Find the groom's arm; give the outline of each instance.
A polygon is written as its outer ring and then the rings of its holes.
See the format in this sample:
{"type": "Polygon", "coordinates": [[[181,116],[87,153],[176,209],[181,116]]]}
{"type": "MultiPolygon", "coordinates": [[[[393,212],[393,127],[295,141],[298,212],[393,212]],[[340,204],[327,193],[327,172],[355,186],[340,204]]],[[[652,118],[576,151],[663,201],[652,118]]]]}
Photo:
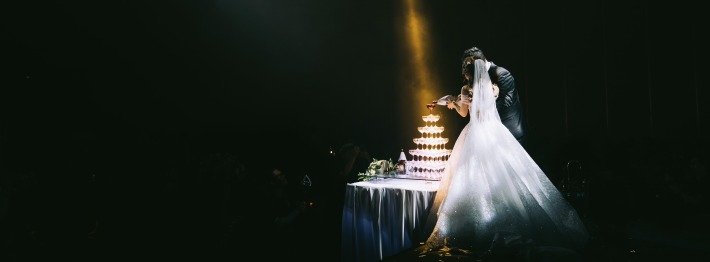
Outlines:
{"type": "Polygon", "coordinates": [[[512,74],[506,69],[501,67],[497,67],[495,73],[498,75],[496,83],[499,89],[499,94],[498,98],[496,102],[498,109],[506,108],[512,105],[514,100],[515,84],[514,78],[512,74]]]}

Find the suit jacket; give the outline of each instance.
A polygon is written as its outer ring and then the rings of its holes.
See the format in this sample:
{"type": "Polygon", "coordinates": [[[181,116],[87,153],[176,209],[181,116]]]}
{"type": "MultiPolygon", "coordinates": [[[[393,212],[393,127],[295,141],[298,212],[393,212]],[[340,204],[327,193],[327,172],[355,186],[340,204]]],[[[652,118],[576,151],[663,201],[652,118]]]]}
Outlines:
{"type": "Polygon", "coordinates": [[[496,106],[502,122],[521,143],[524,141],[526,130],[526,124],[525,124],[521,105],[519,95],[515,86],[514,78],[508,70],[502,67],[496,65],[492,62],[490,62],[491,65],[488,71],[491,81],[497,85],[499,89],[499,95],[496,101],[496,106]]]}

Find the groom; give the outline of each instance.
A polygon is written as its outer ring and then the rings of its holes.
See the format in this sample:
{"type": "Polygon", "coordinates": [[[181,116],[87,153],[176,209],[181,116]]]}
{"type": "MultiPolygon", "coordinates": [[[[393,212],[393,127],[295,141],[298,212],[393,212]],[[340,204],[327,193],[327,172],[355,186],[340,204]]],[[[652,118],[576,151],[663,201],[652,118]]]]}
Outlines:
{"type": "Polygon", "coordinates": [[[502,122],[506,127],[514,136],[518,140],[521,145],[525,147],[526,139],[526,124],[522,114],[522,107],[518,93],[515,87],[515,82],[511,73],[506,69],[496,65],[492,62],[488,61],[482,51],[476,47],[465,50],[462,56],[462,73],[463,75],[474,70],[472,60],[481,59],[487,62],[488,66],[488,73],[493,84],[497,85],[499,89],[499,93],[495,103],[502,122]]]}

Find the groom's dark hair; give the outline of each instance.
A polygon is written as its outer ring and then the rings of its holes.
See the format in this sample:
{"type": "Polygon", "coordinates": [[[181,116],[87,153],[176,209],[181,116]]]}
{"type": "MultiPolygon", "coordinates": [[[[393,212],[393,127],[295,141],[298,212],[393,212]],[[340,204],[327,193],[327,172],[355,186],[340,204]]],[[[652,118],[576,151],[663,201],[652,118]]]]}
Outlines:
{"type": "MultiPolygon", "coordinates": [[[[481,59],[485,61],[486,61],[486,57],[480,49],[476,47],[472,47],[466,50],[465,50],[463,54],[461,59],[462,67],[462,75],[468,74],[466,73],[472,74],[474,70],[474,66],[472,62],[471,64],[466,64],[466,58],[471,57],[474,59],[472,60],[481,59]]],[[[464,80],[465,83],[468,82],[464,80]]]]}
{"type": "Polygon", "coordinates": [[[482,51],[478,48],[474,46],[464,51],[464,52],[461,59],[463,63],[467,57],[473,57],[474,60],[479,59],[487,60],[485,56],[482,51]]]}

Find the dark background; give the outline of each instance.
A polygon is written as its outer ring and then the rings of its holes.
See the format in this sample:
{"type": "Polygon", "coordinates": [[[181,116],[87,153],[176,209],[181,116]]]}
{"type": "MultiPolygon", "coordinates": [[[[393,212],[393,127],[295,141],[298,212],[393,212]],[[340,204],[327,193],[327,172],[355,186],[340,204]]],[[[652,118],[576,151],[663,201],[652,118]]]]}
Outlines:
{"type": "MultiPolygon", "coordinates": [[[[137,214],[151,209],[151,204],[141,204],[139,210],[122,203],[117,194],[139,194],[127,204],[150,198],[150,185],[159,184],[164,166],[182,167],[218,152],[238,155],[255,171],[273,163],[285,163],[293,173],[318,172],[317,156],[351,141],[367,149],[372,157],[397,159],[400,149],[412,148],[425,106],[411,102],[412,59],[407,50],[405,1],[12,1],[1,4],[3,81],[0,93],[0,162],[4,175],[38,172],[42,197],[64,202],[83,198],[92,173],[111,183],[110,200],[137,214]]],[[[565,176],[568,160],[580,160],[583,173],[595,179],[597,189],[624,199],[629,195],[650,208],[623,211],[639,215],[657,205],[664,180],[706,167],[710,116],[708,86],[704,76],[708,69],[707,16],[697,1],[596,1],[421,1],[416,8],[428,27],[423,39],[428,43],[428,72],[440,80],[431,99],[457,92],[461,83],[459,59],[462,51],[474,45],[482,49],[491,61],[510,70],[515,77],[529,126],[529,152],[554,182],[565,176]]],[[[447,137],[453,141],[468,119],[438,108],[447,137]]],[[[141,223],[131,212],[117,212],[115,217],[141,223]]],[[[46,214],[63,213],[47,201],[46,214]]],[[[83,211],[83,204],[67,207],[83,211]]]]}
{"type": "MultiPolygon", "coordinates": [[[[103,2],[8,2],[3,9],[5,82],[2,95],[4,132],[13,137],[42,138],[62,130],[77,129],[129,136],[136,132],[159,140],[176,139],[216,146],[233,147],[249,140],[261,145],[290,143],[297,147],[314,139],[322,145],[334,146],[354,139],[365,144],[380,157],[397,157],[399,149],[410,147],[425,106],[410,103],[406,81],[414,77],[402,68],[412,60],[407,51],[404,2],[367,1],[332,3],[328,1],[233,1],[103,2]],[[34,135],[24,127],[46,135],[34,135]]],[[[459,59],[462,50],[475,45],[483,49],[491,60],[513,72],[520,90],[533,141],[551,143],[573,137],[596,144],[607,139],[647,137],[666,139],[701,139],[708,130],[707,86],[702,79],[708,53],[701,36],[707,21],[696,6],[682,1],[660,4],[639,1],[567,3],[563,1],[534,3],[510,1],[446,1],[442,3],[420,3],[417,8],[428,27],[424,40],[430,44],[428,70],[442,80],[435,93],[454,93],[460,84],[459,59]]],[[[446,134],[453,139],[465,121],[453,113],[441,112],[449,127],[446,134]]]]}
{"type": "MultiPolygon", "coordinates": [[[[234,147],[246,141],[264,145],[300,145],[316,139],[320,146],[336,146],[352,139],[365,144],[381,158],[397,157],[399,149],[410,147],[425,106],[410,103],[407,81],[414,77],[404,67],[414,58],[408,57],[404,2],[257,1],[85,2],[38,2],[8,2],[3,9],[4,40],[3,132],[14,138],[40,139],[62,130],[77,129],[129,137],[135,132],[160,140],[175,139],[219,147],[234,147]],[[35,130],[45,135],[28,134],[35,130]]],[[[446,1],[418,4],[418,12],[425,20],[429,71],[440,79],[440,87],[431,87],[442,95],[455,92],[460,85],[459,58],[462,50],[475,45],[483,49],[491,60],[513,72],[521,93],[535,149],[550,148],[539,143],[553,143],[573,137],[596,144],[607,139],[649,137],[664,139],[701,139],[708,130],[707,86],[701,77],[707,66],[708,51],[700,37],[708,23],[697,6],[682,1],[660,4],[643,1],[588,1],[584,3],[493,1],[446,1]]],[[[448,127],[446,135],[454,139],[465,121],[453,113],[441,112],[448,127]]]]}

